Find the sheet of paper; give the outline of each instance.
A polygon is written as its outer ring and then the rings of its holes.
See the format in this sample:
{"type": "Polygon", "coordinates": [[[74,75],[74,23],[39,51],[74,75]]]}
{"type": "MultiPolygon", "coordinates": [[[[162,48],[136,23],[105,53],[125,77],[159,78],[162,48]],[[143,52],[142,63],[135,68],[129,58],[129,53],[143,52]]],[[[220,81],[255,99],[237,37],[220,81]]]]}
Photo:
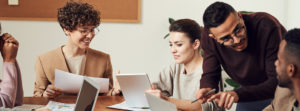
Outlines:
{"type": "MultiPolygon", "coordinates": [[[[83,79],[84,76],[70,73],[69,72],[65,72],[57,69],[55,71],[55,86],[56,88],[60,88],[63,92],[68,93],[78,93],[82,85],[83,79]]],[[[100,93],[104,93],[108,92],[109,88],[109,80],[110,79],[106,78],[88,77],[88,78],[93,80],[94,81],[98,84],[100,85],[100,93]]]]}
{"type": "Polygon", "coordinates": [[[45,107],[45,105],[41,105],[29,104],[22,104],[22,106],[17,106],[11,109],[12,108],[8,108],[0,107],[0,111],[34,111],[32,110],[37,109],[45,107]]]}
{"type": "Polygon", "coordinates": [[[50,109],[52,111],[74,111],[75,105],[76,104],[69,104],[58,102],[53,101],[49,101],[47,105],[46,104],[46,108],[50,109]]]}
{"type": "Polygon", "coordinates": [[[118,104],[117,104],[109,106],[107,106],[107,108],[111,108],[118,109],[126,110],[139,111],[151,111],[148,107],[146,108],[131,108],[126,105],[126,101],[123,102],[118,104]]]}

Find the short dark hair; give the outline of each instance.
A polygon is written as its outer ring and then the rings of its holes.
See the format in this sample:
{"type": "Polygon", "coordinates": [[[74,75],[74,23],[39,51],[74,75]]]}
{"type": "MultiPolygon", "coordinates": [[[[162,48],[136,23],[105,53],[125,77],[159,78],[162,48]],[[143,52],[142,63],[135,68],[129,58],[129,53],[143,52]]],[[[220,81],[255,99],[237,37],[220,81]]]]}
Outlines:
{"type": "MultiPolygon", "coordinates": [[[[286,56],[287,55],[288,55],[297,59],[296,62],[298,62],[299,65],[300,61],[300,30],[299,28],[295,28],[295,29],[290,30],[285,34],[284,39],[286,42],[287,43],[284,49],[285,49],[286,56]]],[[[288,58],[287,56],[286,58],[288,58]]],[[[295,61],[294,59],[293,61],[295,61]]]]}
{"type": "Polygon", "coordinates": [[[212,27],[216,27],[223,23],[229,15],[232,12],[236,12],[234,8],[228,4],[223,2],[216,2],[212,4],[207,7],[204,13],[203,18],[204,26],[207,30],[208,29],[212,27]]]}
{"type": "Polygon", "coordinates": [[[74,30],[79,26],[89,25],[94,26],[96,27],[100,25],[100,12],[94,9],[93,6],[90,5],[86,3],[78,2],[67,2],[65,6],[61,8],[58,9],[58,16],[57,14],[58,21],[61,27],[69,31],[73,31],[74,30]]]}
{"type": "Polygon", "coordinates": [[[191,40],[191,42],[193,42],[197,39],[200,40],[201,35],[201,31],[200,26],[196,21],[189,19],[180,19],[175,21],[170,25],[169,30],[171,32],[182,32],[186,34],[191,40]]]}

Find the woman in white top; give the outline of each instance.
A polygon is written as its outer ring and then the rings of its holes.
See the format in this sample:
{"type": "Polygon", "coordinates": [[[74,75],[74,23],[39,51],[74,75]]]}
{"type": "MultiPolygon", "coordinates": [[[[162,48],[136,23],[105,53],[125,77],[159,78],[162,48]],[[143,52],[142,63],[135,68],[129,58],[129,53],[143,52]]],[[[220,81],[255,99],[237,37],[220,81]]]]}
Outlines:
{"type": "MultiPolygon", "coordinates": [[[[189,19],[181,19],[172,23],[169,28],[170,33],[169,38],[170,48],[174,58],[175,62],[168,67],[167,67],[159,73],[157,81],[153,82],[152,89],[145,91],[148,93],[150,93],[168,101],[176,105],[178,109],[183,110],[202,110],[202,105],[198,102],[192,104],[191,101],[195,99],[194,94],[199,89],[200,85],[200,80],[202,73],[202,65],[203,59],[200,53],[200,45],[201,29],[199,25],[193,20],[189,19]]],[[[212,106],[208,104],[207,106],[212,106]]]]}

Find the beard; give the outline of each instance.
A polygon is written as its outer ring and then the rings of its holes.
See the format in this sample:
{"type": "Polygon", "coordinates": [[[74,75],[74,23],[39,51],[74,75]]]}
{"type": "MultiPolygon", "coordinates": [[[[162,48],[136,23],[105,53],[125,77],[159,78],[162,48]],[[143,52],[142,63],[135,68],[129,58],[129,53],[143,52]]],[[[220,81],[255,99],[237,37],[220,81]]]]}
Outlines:
{"type": "Polygon", "coordinates": [[[289,88],[289,85],[285,84],[286,83],[279,82],[278,86],[279,85],[281,87],[285,88],[289,88]]]}
{"type": "Polygon", "coordinates": [[[292,88],[292,83],[290,79],[283,81],[279,79],[278,82],[280,83],[278,84],[280,87],[287,88],[292,88]]]}

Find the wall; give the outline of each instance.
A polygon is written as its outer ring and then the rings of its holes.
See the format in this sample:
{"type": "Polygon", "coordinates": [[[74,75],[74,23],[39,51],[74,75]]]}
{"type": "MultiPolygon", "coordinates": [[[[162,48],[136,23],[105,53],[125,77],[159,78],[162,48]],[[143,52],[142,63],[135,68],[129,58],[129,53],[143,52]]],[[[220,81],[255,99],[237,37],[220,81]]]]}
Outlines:
{"type": "MultiPolygon", "coordinates": [[[[142,15],[142,23],[102,23],[100,26],[100,32],[94,39],[91,45],[92,48],[103,51],[110,54],[113,66],[114,73],[116,69],[120,69],[122,73],[126,73],[147,72],[152,78],[164,67],[173,61],[172,55],[170,54],[168,40],[163,38],[168,32],[168,17],[172,17],[176,19],[185,18],[190,18],[198,21],[200,25],[203,25],[202,20],[202,16],[204,11],[207,6],[216,0],[142,0],[142,15]]],[[[3,32],[10,32],[20,43],[19,54],[17,58],[21,68],[25,93],[25,96],[32,96],[35,77],[34,66],[36,57],[40,54],[56,48],[62,45],[66,42],[67,38],[64,34],[58,23],[54,21],[1,21],[3,30],[3,32]]],[[[296,4],[291,3],[292,1],[276,0],[226,0],[226,2],[230,4],[238,10],[259,11],[268,12],[278,18],[283,25],[291,27],[294,21],[294,10],[296,10],[296,4]],[[292,9],[290,10],[287,5],[293,5],[292,9]]],[[[293,0],[298,3],[297,0],[293,0]]]]}
{"type": "Polygon", "coordinates": [[[300,1],[298,0],[287,0],[287,11],[283,13],[285,13],[287,17],[286,18],[287,22],[285,26],[286,26],[287,29],[298,28],[300,28],[300,14],[297,13],[299,13],[298,11],[300,10],[299,3],[300,5],[300,1]]]}

